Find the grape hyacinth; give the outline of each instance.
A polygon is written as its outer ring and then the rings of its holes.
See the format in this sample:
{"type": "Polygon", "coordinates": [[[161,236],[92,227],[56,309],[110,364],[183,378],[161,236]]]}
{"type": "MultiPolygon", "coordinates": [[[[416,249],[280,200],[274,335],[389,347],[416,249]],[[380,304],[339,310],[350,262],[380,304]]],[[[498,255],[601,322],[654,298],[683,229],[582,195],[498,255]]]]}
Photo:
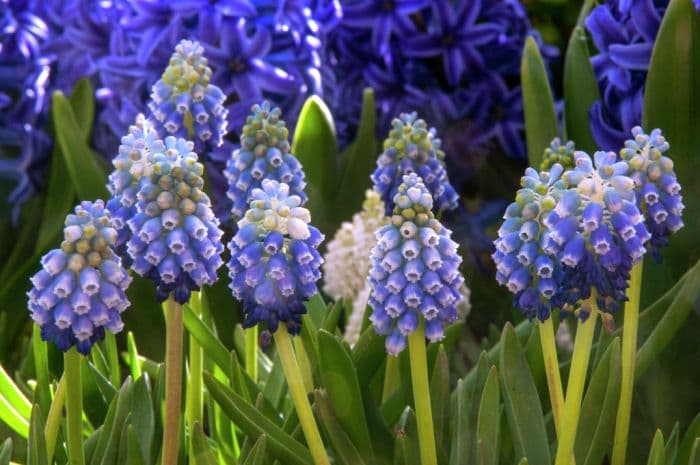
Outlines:
{"type": "Polygon", "coordinates": [[[42,340],[54,342],[64,353],[74,345],[81,354],[87,355],[94,343],[104,338],[106,330],[116,334],[122,330],[121,313],[130,305],[125,292],[131,281],[119,258],[112,249],[118,234],[112,226],[109,211],[105,209],[103,201],[99,200],[92,202],[83,202],[66,218],[63,241],[60,248],[52,250],[41,258],[42,269],[31,278],[33,288],[28,292],[31,317],[41,328],[42,340]]]}
{"type": "Polygon", "coordinates": [[[680,193],[681,187],[676,178],[673,161],[663,154],[671,148],[659,129],[654,129],[648,136],[641,127],[637,126],[632,129],[633,139],[627,140],[624,147],[620,153],[621,158],[629,164],[628,176],[632,178],[635,184],[638,205],[646,219],[646,225],[652,236],[646,245],[654,257],[661,260],[659,249],[668,245],[668,236],[683,228],[682,213],[684,206],[682,197],[680,193]]]}
{"type": "Polygon", "coordinates": [[[198,148],[202,148],[204,144],[210,144],[214,147],[221,145],[226,132],[227,120],[226,122],[227,111],[223,105],[225,96],[221,89],[210,82],[212,73],[204,54],[204,48],[197,42],[182,40],[176,47],[168,65],[161,78],[153,87],[149,107],[156,121],[157,128],[160,134],[194,139],[198,148]]]}
{"type": "Polygon", "coordinates": [[[227,195],[233,203],[231,210],[235,219],[241,218],[247,209],[253,191],[262,186],[263,179],[271,179],[287,184],[292,194],[298,196],[303,204],[308,199],[304,190],[306,185],[301,164],[290,151],[289,134],[285,121],[281,119],[281,109],[265,101],[262,105],[256,104],[252,106],[251,112],[242,130],[240,140],[241,147],[236,150],[228,161],[224,172],[229,184],[227,195]]]}
{"type": "Polygon", "coordinates": [[[152,173],[152,166],[154,154],[165,152],[165,146],[151,122],[140,113],[133,124],[129,129],[129,133],[123,137],[117,154],[112,162],[115,169],[109,176],[108,189],[112,196],[107,203],[107,208],[112,215],[112,224],[117,233],[115,248],[127,267],[131,265],[131,258],[126,251],[126,243],[130,235],[130,230],[127,223],[136,213],[136,203],[141,179],[150,177],[152,173]]]}
{"type": "Polygon", "coordinates": [[[433,202],[430,192],[416,172],[405,176],[394,197],[394,212],[390,223],[377,231],[377,244],[372,250],[372,267],[368,278],[372,288],[369,304],[373,310],[370,319],[377,334],[387,335],[385,345],[388,353],[395,356],[406,348],[407,336],[418,328],[421,317],[425,319],[426,338],[433,342],[442,340],[445,326],[454,322],[458,317],[457,306],[462,298],[459,289],[464,280],[459,271],[461,258],[457,253],[457,244],[449,238],[451,234],[432,214],[433,202]]]}
{"type": "Polygon", "coordinates": [[[316,283],[321,275],[319,269],[323,260],[317,249],[324,237],[310,222],[310,213],[302,204],[302,198],[291,192],[290,185],[266,178],[260,188],[255,188],[251,194],[250,207],[238,224],[238,231],[229,244],[231,258],[228,264],[234,298],[243,301],[245,316],[243,327],[248,328],[263,322],[269,331],[275,333],[281,321],[285,325],[290,334],[298,334],[301,329],[301,317],[306,311],[304,303],[317,293],[316,283]]]}
{"type": "Polygon", "coordinates": [[[559,292],[562,277],[559,262],[554,255],[552,249],[547,246],[549,239],[546,220],[567,188],[561,178],[563,167],[555,162],[550,171],[537,172],[534,168],[527,168],[521,180],[521,188],[516,195],[516,200],[507,207],[504,216],[504,221],[498,232],[498,239],[494,242],[496,250],[492,256],[497,267],[496,280],[514,294],[514,305],[527,317],[531,319],[536,317],[542,321],[550,317],[552,309],[560,305],[559,292]]]}
{"type": "Polygon", "coordinates": [[[223,248],[221,241],[222,232],[218,227],[219,221],[213,214],[208,196],[203,190],[203,165],[197,161],[197,156],[193,151],[193,142],[169,136],[164,140],[165,150],[152,155],[152,165],[150,176],[142,178],[136,204],[136,214],[127,222],[132,234],[127,244],[127,250],[133,261],[131,268],[138,274],[155,281],[158,301],[165,301],[171,292],[178,303],[183,304],[189,300],[191,291],[197,290],[203,285],[213,284],[217,278],[216,272],[222,263],[221,255],[223,248]]]}
{"type": "Polygon", "coordinates": [[[545,171],[550,170],[553,165],[558,163],[562,166],[564,170],[574,169],[574,161],[573,157],[575,150],[575,143],[572,141],[568,141],[564,144],[559,138],[555,138],[545,150],[540,168],[540,170],[545,171]]]}
{"type": "Polygon", "coordinates": [[[435,128],[427,128],[427,123],[414,112],[401,114],[392,121],[392,128],[384,142],[384,151],[377,160],[377,167],[371,176],[376,189],[380,194],[385,206],[386,214],[390,216],[394,206],[392,201],[397,193],[404,175],[415,173],[422,179],[439,211],[451,210],[457,207],[458,201],[458,196],[448,179],[444,164],[445,153],[441,149],[441,140],[437,138],[435,128]]]}
{"type": "MultiPolygon", "coordinates": [[[[645,220],[635,201],[634,181],[628,175],[629,167],[626,161],[617,161],[616,153],[600,151],[595,153],[593,161],[585,152],[574,153],[575,168],[562,176],[569,187],[546,218],[549,234],[544,248],[553,252],[562,264],[563,276],[562,280],[563,298],[567,303],[573,305],[592,296],[595,291],[598,308],[608,313],[618,309],[620,303],[626,300],[626,291],[633,263],[641,259],[646,251],[644,245],[651,236],[645,224],[645,220]]],[[[586,320],[591,307],[585,306],[580,309],[579,317],[586,320]]]]}
{"type": "MultiPolygon", "coordinates": [[[[384,205],[376,191],[367,189],[361,212],[354,214],[351,222],[343,222],[332,240],[328,243],[323,266],[324,285],[323,290],[336,300],[344,298],[355,299],[367,284],[367,277],[371,265],[370,260],[371,251],[376,243],[375,231],[387,224],[389,220],[385,215],[384,205]]],[[[365,299],[362,310],[364,311],[365,299]]]]}

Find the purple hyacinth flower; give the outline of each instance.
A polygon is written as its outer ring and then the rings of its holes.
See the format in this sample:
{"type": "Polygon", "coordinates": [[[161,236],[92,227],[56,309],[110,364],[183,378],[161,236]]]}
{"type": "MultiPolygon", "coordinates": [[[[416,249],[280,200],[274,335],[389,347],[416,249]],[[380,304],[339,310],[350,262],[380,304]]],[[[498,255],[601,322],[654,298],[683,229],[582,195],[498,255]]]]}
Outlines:
{"type": "Polygon", "coordinates": [[[28,294],[31,317],[41,328],[41,339],[52,342],[64,352],[75,346],[80,353],[87,355],[94,343],[104,338],[105,330],[118,334],[123,328],[121,314],[129,305],[125,292],[131,281],[119,258],[112,249],[117,237],[117,231],[112,227],[110,214],[102,201],[83,202],[75,208],[75,212],[66,218],[63,241],[60,248],[50,251],[41,259],[42,269],[31,278],[33,286],[28,294]]]}

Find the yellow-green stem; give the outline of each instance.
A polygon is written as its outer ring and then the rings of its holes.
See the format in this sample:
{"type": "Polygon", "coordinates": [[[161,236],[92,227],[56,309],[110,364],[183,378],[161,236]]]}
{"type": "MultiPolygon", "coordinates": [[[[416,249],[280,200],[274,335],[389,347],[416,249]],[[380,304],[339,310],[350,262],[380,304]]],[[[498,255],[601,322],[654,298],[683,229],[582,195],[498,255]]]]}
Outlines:
{"type": "Polygon", "coordinates": [[[75,347],[73,347],[64,354],[64,376],[67,380],[66,393],[67,446],[69,461],[69,465],[85,465],[85,459],[83,447],[82,428],[82,391],[81,368],[81,356],[77,351],[75,347]]]}
{"type": "Polygon", "coordinates": [[[421,465],[437,465],[436,448],[429,386],[424,322],[421,316],[419,326],[413,333],[408,336],[408,343],[414,401],[418,430],[419,448],[421,460],[421,465]]]}
{"type": "Polygon", "coordinates": [[[163,435],[163,454],[162,465],[177,465],[180,425],[180,419],[182,396],[182,367],[183,345],[183,315],[182,306],[174,300],[171,294],[167,301],[166,332],[166,353],[165,368],[166,372],[165,401],[165,415],[163,435]]]}
{"type": "Polygon", "coordinates": [[[258,378],[258,343],[259,333],[258,326],[256,325],[245,330],[245,368],[248,375],[256,382],[258,378]]]}
{"type": "MultiPolygon", "coordinates": [[[[196,422],[202,424],[203,414],[202,381],[203,365],[203,355],[202,348],[193,336],[190,336],[189,341],[190,346],[189,363],[189,375],[187,393],[186,415],[188,427],[190,430],[190,451],[192,447],[191,441],[193,437],[193,428],[196,422]]],[[[191,308],[194,314],[201,318],[202,292],[192,294],[190,301],[191,308]]],[[[196,465],[197,461],[195,456],[191,454],[191,464],[196,465]]]]}
{"type": "Polygon", "coordinates": [[[621,382],[620,399],[617,412],[612,459],[612,465],[624,465],[626,458],[634,382],[635,360],[636,354],[641,284],[643,273],[643,261],[641,260],[632,267],[628,293],[628,301],[624,304],[622,349],[621,356],[621,382]]]}
{"type": "Polygon", "coordinates": [[[399,361],[398,357],[391,356],[387,356],[385,373],[382,396],[382,401],[385,402],[398,386],[400,381],[399,366],[399,361]]]}
{"type": "Polygon", "coordinates": [[[578,424],[582,397],[590,358],[591,348],[596,326],[598,310],[595,300],[595,291],[588,301],[591,307],[591,311],[587,321],[579,323],[575,337],[574,348],[566,391],[563,416],[555,465],[571,465],[573,458],[574,445],[578,424]]]}
{"type": "Polygon", "coordinates": [[[311,366],[309,359],[301,338],[293,338],[293,344],[295,351],[297,360],[306,392],[310,393],[314,390],[314,385],[311,366]]]}
{"type": "Polygon", "coordinates": [[[53,457],[55,445],[63,416],[63,411],[66,399],[66,377],[64,373],[60,380],[48,413],[45,428],[45,434],[47,450],[47,463],[53,463],[53,457]]]}
{"type": "Polygon", "coordinates": [[[561,428],[564,405],[564,394],[561,380],[557,350],[553,326],[551,318],[549,318],[543,322],[539,322],[538,326],[547,382],[548,386],[551,406],[557,436],[561,435],[561,428]]]}
{"type": "Polygon", "coordinates": [[[301,426],[305,436],[307,444],[316,465],[329,465],[329,460],[327,455],[315,420],[310,405],[304,385],[299,367],[295,355],[291,338],[284,324],[281,324],[278,329],[274,334],[278,354],[282,363],[283,369],[301,426]]]}

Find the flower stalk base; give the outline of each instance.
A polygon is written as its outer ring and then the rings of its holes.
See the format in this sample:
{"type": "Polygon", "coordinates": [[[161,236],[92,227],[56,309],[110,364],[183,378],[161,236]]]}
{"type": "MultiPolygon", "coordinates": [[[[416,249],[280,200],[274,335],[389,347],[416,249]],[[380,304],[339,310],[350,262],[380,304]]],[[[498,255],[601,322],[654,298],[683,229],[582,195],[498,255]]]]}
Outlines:
{"type": "Polygon", "coordinates": [[[165,416],[163,438],[163,454],[162,465],[177,465],[180,425],[180,418],[182,395],[182,367],[183,345],[183,313],[182,306],[175,301],[172,295],[167,299],[166,330],[166,360],[165,365],[166,375],[165,398],[165,416]]]}
{"type": "Polygon", "coordinates": [[[69,461],[69,465],[85,465],[85,459],[83,447],[82,428],[82,389],[81,366],[81,357],[74,346],[64,354],[64,375],[66,379],[66,414],[67,436],[67,445],[69,461]]]}

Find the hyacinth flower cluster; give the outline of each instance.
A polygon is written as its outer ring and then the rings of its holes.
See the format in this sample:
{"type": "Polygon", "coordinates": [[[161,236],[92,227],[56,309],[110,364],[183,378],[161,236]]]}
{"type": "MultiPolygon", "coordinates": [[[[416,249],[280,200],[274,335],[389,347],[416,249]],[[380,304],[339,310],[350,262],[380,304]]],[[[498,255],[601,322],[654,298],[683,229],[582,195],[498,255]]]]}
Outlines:
{"type": "Polygon", "coordinates": [[[41,328],[41,339],[55,343],[58,348],[65,352],[74,346],[84,355],[88,354],[93,344],[105,337],[105,330],[116,334],[123,329],[121,314],[129,305],[125,292],[131,281],[119,258],[112,249],[117,239],[117,232],[112,226],[110,214],[102,201],[93,202],[83,202],[66,218],[63,241],[60,248],[51,250],[41,260],[42,269],[31,278],[33,286],[28,294],[31,317],[41,328]]]}
{"type": "Polygon", "coordinates": [[[654,257],[660,260],[660,254],[659,249],[668,245],[668,236],[683,228],[682,213],[684,207],[680,186],[673,168],[673,161],[663,154],[671,148],[659,129],[654,129],[648,136],[641,127],[637,126],[632,129],[633,138],[625,142],[625,146],[620,152],[620,156],[629,166],[628,176],[634,181],[638,206],[646,219],[646,225],[652,236],[646,246],[654,257]]]}
{"type": "Polygon", "coordinates": [[[556,162],[549,171],[538,172],[532,168],[527,168],[521,180],[521,188],[516,195],[516,200],[507,207],[504,216],[504,221],[498,232],[498,238],[494,243],[496,250],[492,256],[497,268],[496,280],[514,294],[514,305],[528,318],[537,318],[543,321],[549,317],[553,308],[560,305],[559,291],[562,279],[561,267],[558,260],[547,247],[549,236],[546,221],[567,188],[562,179],[563,167],[556,162]]]}
{"type": "Polygon", "coordinates": [[[433,200],[429,190],[417,174],[405,175],[393,200],[395,207],[389,224],[379,229],[376,234],[377,243],[372,250],[369,279],[372,289],[369,304],[373,310],[370,319],[376,332],[387,337],[385,344],[388,353],[395,356],[405,349],[408,336],[418,328],[421,318],[425,319],[425,335],[431,342],[440,341],[444,336],[445,326],[457,320],[457,306],[462,298],[459,289],[464,280],[459,271],[461,258],[457,253],[457,244],[450,239],[451,232],[436,219],[432,211],[433,200]]]}
{"type": "Polygon", "coordinates": [[[193,151],[193,143],[184,139],[167,136],[163,142],[164,151],[151,154],[150,174],[141,178],[137,195],[136,212],[127,222],[131,232],[126,248],[133,261],[131,268],[138,274],[153,280],[156,285],[156,296],[159,301],[165,301],[171,293],[177,303],[184,304],[189,300],[191,292],[205,285],[213,284],[217,278],[216,272],[222,263],[221,255],[223,248],[219,223],[212,210],[209,198],[203,190],[203,166],[193,151]]]}
{"type": "Polygon", "coordinates": [[[232,202],[231,212],[235,219],[240,219],[246,211],[253,191],[262,187],[263,180],[270,179],[289,185],[290,193],[299,197],[303,205],[307,199],[304,189],[306,185],[301,164],[291,152],[291,145],[289,141],[289,131],[285,122],[281,117],[281,109],[266,101],[261,104],[254,104],[241,132],[240,148],[234,151],[232,157],[228,160],[224,174],[228,180],[227,196],[232,202]]]}
{"type": "Polygon", "coordinates": [[[436,135],[435,128],[428,128],[427,123],[415,113],[403,113],[392,121],[392,128],[384,142],[384,150],[377,160],[377,167],[371,176],[375,189],[379,192],[384,203],[387,216],[391,215],[394,205],[393,200],[396,195],[405,175],[416,173],[423,181],[424,185],[428,190],[438,211],[444,211],[451,210],[457,207],[459,197],[450,183],[444,165],[445,154],[441,149],[441,141],[436,135]]]}
{"type": "Polygon", "coordinates": [[[316,283],[321,276],[319,269],[323,260],[317,249],[324,238],[318,229],[310,224],[310,213],[303,205],[302,198],[291,192],[290,185],[266,178],[260,188],[253,189],[248,210],[238,224],[238,231],[229,244],[231,258],[228,264],[231,287],[234,297],[243,302],[245,315],[243,326],[247,328],[263,322],[269,331],[276,332],[280,322],[285,325],[290,334],[298,334],[301,328],[301,316],[307,312],[303,303],[317,293],[316,283]]]}
{"type": "Polygon", "coordinates": [[[162,76],[153,87],[150,101],[148,105],[156,122],[157,129],[162,136],[169,135],[196,140],[195,146],[201,148],[206,144],[216,147],[222,144],[227,124],[226,118],[227,112],[223,105],[225,96],[220,88],[210,82],[212,73],[207,60],[203,55],[205,49],[197,42],[182,40],[176,47],[168,65],[162,76]]]}
{"type": "Polygon", "coordinates": [[[165,152],[165,146],[153,124],[142,115],[138,115],[135,124],[130,127],[128,134],[123,137],[116,156],[112,162],[115,169],[109,176],[108,189],[111,195],[106,207],[112,215],[112,224],[117,233],[115,249],[122,258],[126,266],[130,266],[131,258],[126,252],[126,244],[131,232],[126,222],[136,214],[136,205],[141,179],[150,177],[152,173],[152,159],[154,154],[165,152]]]}

